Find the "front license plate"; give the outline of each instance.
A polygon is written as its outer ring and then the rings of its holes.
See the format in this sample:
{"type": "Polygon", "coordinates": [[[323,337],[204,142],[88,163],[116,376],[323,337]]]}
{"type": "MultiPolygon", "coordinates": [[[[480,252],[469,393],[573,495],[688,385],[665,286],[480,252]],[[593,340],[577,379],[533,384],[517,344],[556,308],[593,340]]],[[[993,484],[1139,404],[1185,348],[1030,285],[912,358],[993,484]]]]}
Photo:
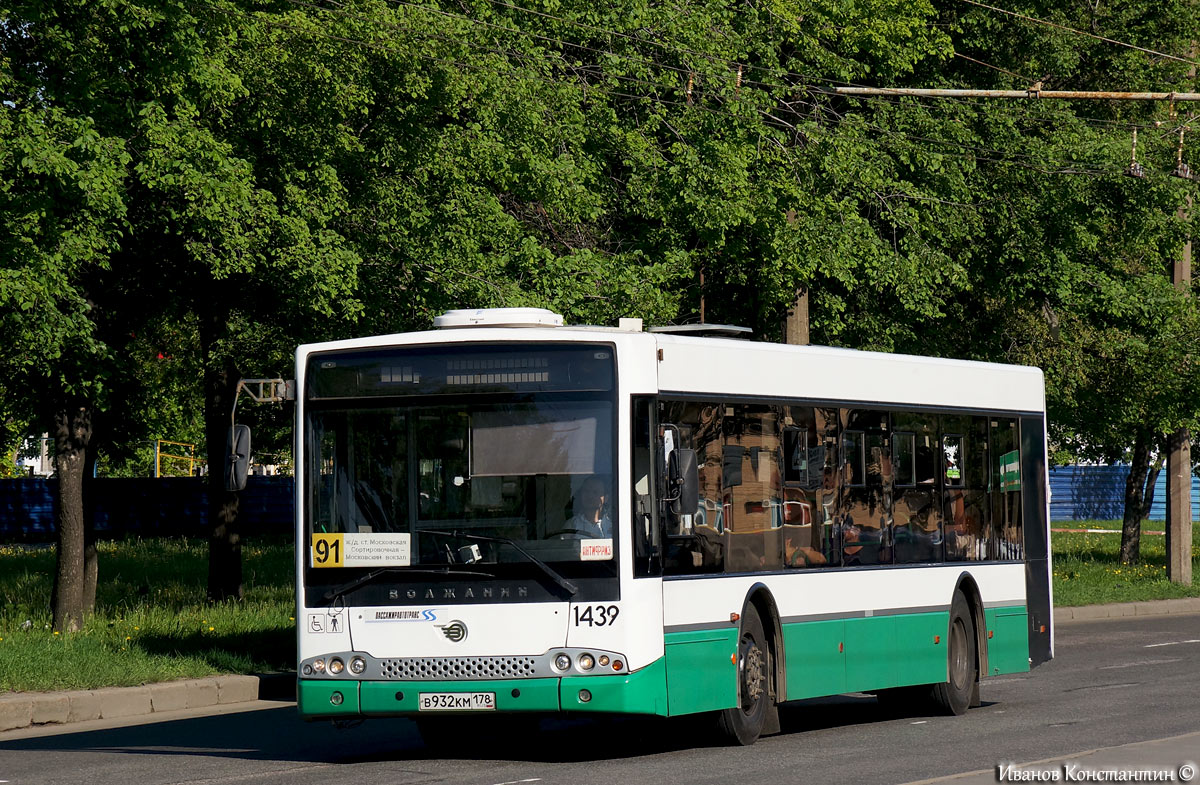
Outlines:
{"type": "Polygon", "coordinates": [[[473,693],[419,693],[419,700],[418,707],[420,711],[486,711],[495,710],[495,692],[475,692],[473,693]]]}

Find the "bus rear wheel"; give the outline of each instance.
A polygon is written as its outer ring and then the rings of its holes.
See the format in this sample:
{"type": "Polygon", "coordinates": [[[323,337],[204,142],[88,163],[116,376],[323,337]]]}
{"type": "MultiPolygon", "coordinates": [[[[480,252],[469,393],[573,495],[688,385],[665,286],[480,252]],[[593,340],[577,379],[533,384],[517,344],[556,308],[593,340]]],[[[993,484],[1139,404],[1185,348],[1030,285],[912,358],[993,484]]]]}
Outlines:
{"type": "Polygon", "coordinates": [[[769,677],[770,655],[762,623],[755,606],[750,605],[743,616],[737,651],[738,691],[739,706],[719,711],[718,724],[722,735],[730,742],[746,746],[754,744],[762,733],[770,705],[769,677]]]}
{"type": "Polygon", "coordinates": [[[956,592],[951,607],[948,635],[948,678],[946,682],[934,685],[931,696],[935,707],[948,714],[957,715],[964,714],[970,705],[972,695],[978,676],[976,649],[976,633],[972,613],[962,592],[956,592]]]}

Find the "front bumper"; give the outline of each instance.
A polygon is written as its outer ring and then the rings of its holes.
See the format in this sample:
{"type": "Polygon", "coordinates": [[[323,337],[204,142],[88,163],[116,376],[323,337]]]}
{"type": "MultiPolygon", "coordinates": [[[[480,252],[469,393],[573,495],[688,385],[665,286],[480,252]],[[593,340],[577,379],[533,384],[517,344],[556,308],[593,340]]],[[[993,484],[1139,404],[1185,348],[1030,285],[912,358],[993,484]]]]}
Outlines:
{"type": "MultiPolygon", "coordinates": [[[[569,676],[552,678],[434,681],[390,681],[338,679],[298,679],[297,692],[299,713],[306,719],[324,718],[345,719],[361,717],[414,716],[418,714],[418,694],[424,692],[454,693],[493,692],[496,697],[496,712],[553,712],[568,711],[667,715],[665,668],[660,660],[633,673],[607,676],[569,676]]],[[[429,714],[450,714],[454,712],[438,711],[429,714]]],[[[462,712],[477,715],[493,712],[462,712]]]]}

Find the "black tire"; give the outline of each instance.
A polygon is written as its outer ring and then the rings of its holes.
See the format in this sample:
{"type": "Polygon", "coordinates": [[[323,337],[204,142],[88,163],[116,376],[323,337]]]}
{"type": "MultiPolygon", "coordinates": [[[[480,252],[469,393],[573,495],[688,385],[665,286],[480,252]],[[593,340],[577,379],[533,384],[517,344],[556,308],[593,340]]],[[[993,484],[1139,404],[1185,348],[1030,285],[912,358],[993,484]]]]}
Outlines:
{"type": "Polygon", "coordinates": [[[722,734],[729,742],[745,746],[754,744],[762,732],[770,706],[769,673],[771,658],[762,622],[754,606],[749,605],[742,617],[737,650],[738,706],[720,711],[718,715],[718,726],[722,734]]]}
{"type": "Polygon", "coordinates": [[[951,606],[947,645],[948,649],[948,681],[934,686],[931,695],[934,705],[942,712],[953,715],[962,715],[969,707],[978,676],[975,627],[971,611],[963,594],[956,591],[951,606]]]}

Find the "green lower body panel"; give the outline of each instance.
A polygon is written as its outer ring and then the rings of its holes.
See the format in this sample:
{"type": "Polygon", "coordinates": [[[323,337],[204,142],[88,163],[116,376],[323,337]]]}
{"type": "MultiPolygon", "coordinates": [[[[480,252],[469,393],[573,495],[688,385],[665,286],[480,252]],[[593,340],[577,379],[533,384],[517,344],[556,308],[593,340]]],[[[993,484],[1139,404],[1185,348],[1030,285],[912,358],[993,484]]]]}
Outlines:
{"type": "Polygon", "coordinates": [[[1025,672],[1029,670],[1028,614],[1025,606],[1015,606],[989,609],[985,612],[988,634],[988,675],[1025,672]]]}
{"type": "Polygon", "coordinates": [[[360,713],[359,696],[360,682],[348,680],[343,681],[300,679],[297,685],[297,702],[299,713],[305,718],[328,717],[335,719],[356,716],[360,713]]]}
{"type": "MultiPolygon", "coordinates": [[[[494,693],[496,712],[543,712],[576,711],[651,714],[667,715],[666,670],[664,660],[660,660],[632,674],[602,676],[466,681],[405,681],[300,680],[298,684],[298,707],[302,716],[309,718],[345,718],[351,716],[379,717],[418,714],[420,693],[494,693]]],[[[456,712],[438,711],[430,714],[442,715],[456,712]]],[[[465,713],[482,715],[489,712],[470,711],[465,713]]]]}
{"type": "Polygon", "coordinates": [[[945,682],[948,674],[948,647],[949,612],[904,614],[891,617],[894,625],[892,632],[894,641],[891,651],[896,663],[891,686],[905,686],[945,682]]]}
{"type": "Polygon", "coordinates": [[[793,700],[834,694],[945,681],[947,669],[946,635],[948,626],[948,613],[941,612],[826,620],[783,625],[784,653],[787,684],[786,700],[793,700]]]}
{"type": "Polygon", "coordinates": [[[727,629],[702,630],[667,634],[665,638],[665,658],[668,713],[672,716],[729,708],[737,705],[737,670],[733,658],[736,652],[738,631],[734,626],[727,629]]]}
{"type": "MultiPolygon", "coordinates": [[[[947,677],[949,613],[933,612],[794,623],[783,625],[784,653],[787,683],[787,701],[853,691],[864,691],[943,682],[947,677]]],[[[1024,606],[987,609],[985,613],[988,671],[987,675],[1029,671],[1027,610],[1024,606]]]]}
{"type": "Polygon", "coordinates": [[[560,680],[560,706],[565,711],[580,711],[668,715],[668,704],[665,660],[660,660],[629,675],[565,677],[560,680]],[[580,693],[587,690],[588,700],[584,700],[580,693]]]}
{"type": "Polygon", "coordinates": [[[896,645],[894,617],[877,617],[846,619],[845,625],[846,691],[860,691],[895,686],[897,665],[893,649],[896,645]]]}
{"type": "Polygon", "coordinates": [[[793,700],[846,692],[846,670],[843,650],[845,637],[845,621],[841,619],[791,624],[782,626],[786,675],[786,700],[793,700]]]}

